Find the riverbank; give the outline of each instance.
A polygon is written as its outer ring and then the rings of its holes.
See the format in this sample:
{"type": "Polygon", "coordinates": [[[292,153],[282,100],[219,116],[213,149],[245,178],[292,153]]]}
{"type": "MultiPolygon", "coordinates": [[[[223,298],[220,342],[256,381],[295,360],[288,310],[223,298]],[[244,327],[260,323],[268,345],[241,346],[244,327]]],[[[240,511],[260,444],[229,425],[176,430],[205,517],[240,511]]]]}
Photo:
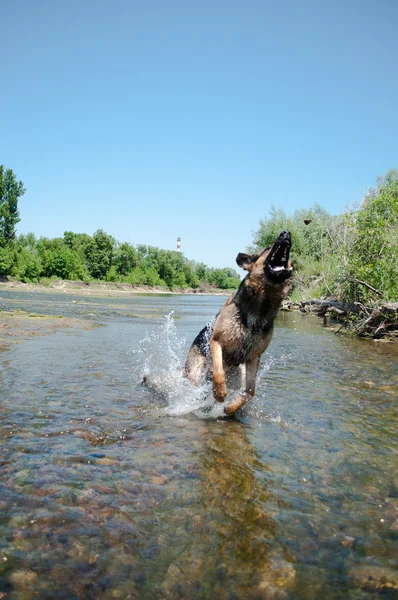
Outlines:
{"type": "Polygon", "coordinates": [[[182,294],[213,295],[226,296],[230,294],[233,290],[224,290],[213,288],[201,288],[195,289],[191,288],[170,290],[161,286],[157,286],[137,285],[117,282],[95,281],[86,282],[82,281],[62,280],[45,280],[38,283],[26,283],[16,280],[0,279],[0,290],[4,289],[16,291],[35,291],[57,293],[63,293],[102,297],[125,296],[144,294],[155,294],[159,295],[182,294]]]}
{"type": "Polygon", "coordinates": [[[62,331],[77,328],[87,330],[95,326],[93,321],[86,320],[61,316],[43,315],[17,310],[4,311],[0,310],[0,350],[8,348],[11,345],[31,338],[37,336],[50,335],[58,331],[62,331]]]}
{"type": "MultiPolygon", "coordinates": [[[[394,341],[398,343],[398,302],[384,303],[380,302],[367,306],[357,302],[345,302],[339,301],[333,298],[293,301],[288,299],[283,303],[282,310],[297,310],[303,313],[312,314],[331,321],[335,321],[337,325],[336,333],[342,333],[346,332],[361,337],[366,337],[376,340],[394,341]]],[[[14,280],[0,279],[0,294],[2,289],[19,292],[38,292],[84,296],[95,298],[125,298],[143,295],[187,295],[210,296],[229,296],[233,290],[224,290],[212,288],[191,288],[170,290],[160,286],[135,285],[126,283],[98,281],[44,280],[39,283],[26,283],[14,280]]],[[[56,326],[51,322],[51,329],[56,326]]]]}
{"type": "Polygon", "coordinates": [[[336,333],[344,331],[349,332],[360,337],[367,337],[376,340],[382,340],[398,342],[398,302],[392,303],[375,303],[371,306],[364,306],[363,304],[356,302],[351,303],[339,301],[333,298],[328,298],[324,299],[312,299],[299,302],[286,301],[283,306],[283,310],[298,310],[303,313],[314,314],[324,319],[330,318],[341,323],[341,326],[337,329],[336,333]]]}

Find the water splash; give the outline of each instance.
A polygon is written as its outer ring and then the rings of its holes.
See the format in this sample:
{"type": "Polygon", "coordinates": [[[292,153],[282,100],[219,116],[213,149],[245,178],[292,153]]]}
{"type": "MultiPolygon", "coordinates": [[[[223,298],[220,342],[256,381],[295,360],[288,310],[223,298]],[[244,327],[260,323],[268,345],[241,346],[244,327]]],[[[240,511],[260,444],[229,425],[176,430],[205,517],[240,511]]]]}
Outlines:
{"type": "Polygon", "coordinates": [[[201,418],[216,418],[223,415],[223,407],[214,401],[211,391],[211,386],[209,382],[199,386],[192,385],[183,375],[186,352],[186,340],[178,334],[173,317],[173,311],[166,316],[165,321],[159,330],[153,331],[146,336],[141,342],[141,350],[145,356],[144,369],[144,376],[147,380],[150,390],[160,401],[165,402],[166,406],[162,408],[163,412],[170,415],[180,415],[192,413],[201,418]]]}

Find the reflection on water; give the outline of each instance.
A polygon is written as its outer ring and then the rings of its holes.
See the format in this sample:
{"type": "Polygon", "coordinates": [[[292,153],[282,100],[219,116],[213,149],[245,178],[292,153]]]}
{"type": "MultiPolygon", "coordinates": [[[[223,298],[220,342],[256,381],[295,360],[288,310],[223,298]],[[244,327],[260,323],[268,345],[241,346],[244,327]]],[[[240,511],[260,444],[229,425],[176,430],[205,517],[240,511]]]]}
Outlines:
{"type": "MultiPolygon", "coordinates": [[[[0,355],[0,448],[0,598],[12,599],[198,599],[209,598],[362,600],[397,597],[398,478],[396,470],[397,378],[397,349],[392,345],[353,340],[336,336],[310,317],[299,314],[281,314],[272,344],[263,358],[256,396],[234,420],[221,420],[200,409],[212,405],[209,387],[197,390],[180,377],[180,368],[188,346],[203,324],[213,316],[223,299],[172,296],[164,298],[89,299],[98,305],[95,318],[107,326],[88,331],[74,330],[17,344],[0,355]],[[153,383],[146,387],[139,384],[146,369],[153,383]],[[173,310],[173,320],[165,318],[173,310]]],[[[49,296],[37,293],[23,302],[23,294],[8,295],[0,304],[32,310],[42,313],[49,296]]],[[[65,296],[52,299],[52,314],[65,314],[65,296]]],[[[86,316],[75,312],[77,303],[70,306],[70,316],[86,316]]]]}

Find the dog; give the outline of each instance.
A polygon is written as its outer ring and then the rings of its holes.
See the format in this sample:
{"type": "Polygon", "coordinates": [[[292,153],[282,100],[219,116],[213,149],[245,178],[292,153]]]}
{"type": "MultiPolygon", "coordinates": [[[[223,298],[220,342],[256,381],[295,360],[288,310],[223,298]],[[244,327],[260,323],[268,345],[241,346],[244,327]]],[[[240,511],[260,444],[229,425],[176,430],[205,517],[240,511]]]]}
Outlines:
{"type": "Polygon", "coordinates": [[[202,329],[193,342],[188,352],[185,364],[185,375],[192,384],[198,385],[207,377],[211,376],[213,395],[217,401],[224,402],[227,395],[227,384],[234,380],[242,382],[244,371],[246,378],[245,390],[240,392],[224,409],[224,416],[232,416],[248,402],[255,394],[256,377],[261,356],[268,346],[272,337],[274,320],[282,302],[290,287],[289,279],[292,274],[293,268],[289,257],[292,243],[290,232],[283,231],[272,245],[255,254],[239,253],[236,259],[237,264],[248,272],[239,287],[225,303],[213,321],[202,329]]]}

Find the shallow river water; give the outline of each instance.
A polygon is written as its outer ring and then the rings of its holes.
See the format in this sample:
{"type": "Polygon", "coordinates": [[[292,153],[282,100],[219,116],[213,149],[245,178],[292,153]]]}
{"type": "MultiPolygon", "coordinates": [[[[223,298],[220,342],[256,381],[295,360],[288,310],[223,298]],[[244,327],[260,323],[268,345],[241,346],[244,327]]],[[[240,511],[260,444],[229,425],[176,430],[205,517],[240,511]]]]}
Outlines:
{"type": "Polygon", "coordinates": [[[83,318],[95,322],[91,330],[75,328],[11,345],[0,353],[0,599],[20,600],[41,599],[213,599],[362,600],[398,598],[398,478],[397,474],[398,354],[396,346],[336,336],[317,319],[297,313],[280,313],[269,350],[263,355],[255,398],[233,419],[220,419],[218,407],[213,408],[209,386],[195,389],[180,376],[187,348],[200,329],[218,310],[225,298],[190,296],[139,296],[127,298],[93,298],[44,293],[0,292],[0,308],[83,318]],[[150,375],[151,387],[141,386],[142,374],[150,375]]]}

